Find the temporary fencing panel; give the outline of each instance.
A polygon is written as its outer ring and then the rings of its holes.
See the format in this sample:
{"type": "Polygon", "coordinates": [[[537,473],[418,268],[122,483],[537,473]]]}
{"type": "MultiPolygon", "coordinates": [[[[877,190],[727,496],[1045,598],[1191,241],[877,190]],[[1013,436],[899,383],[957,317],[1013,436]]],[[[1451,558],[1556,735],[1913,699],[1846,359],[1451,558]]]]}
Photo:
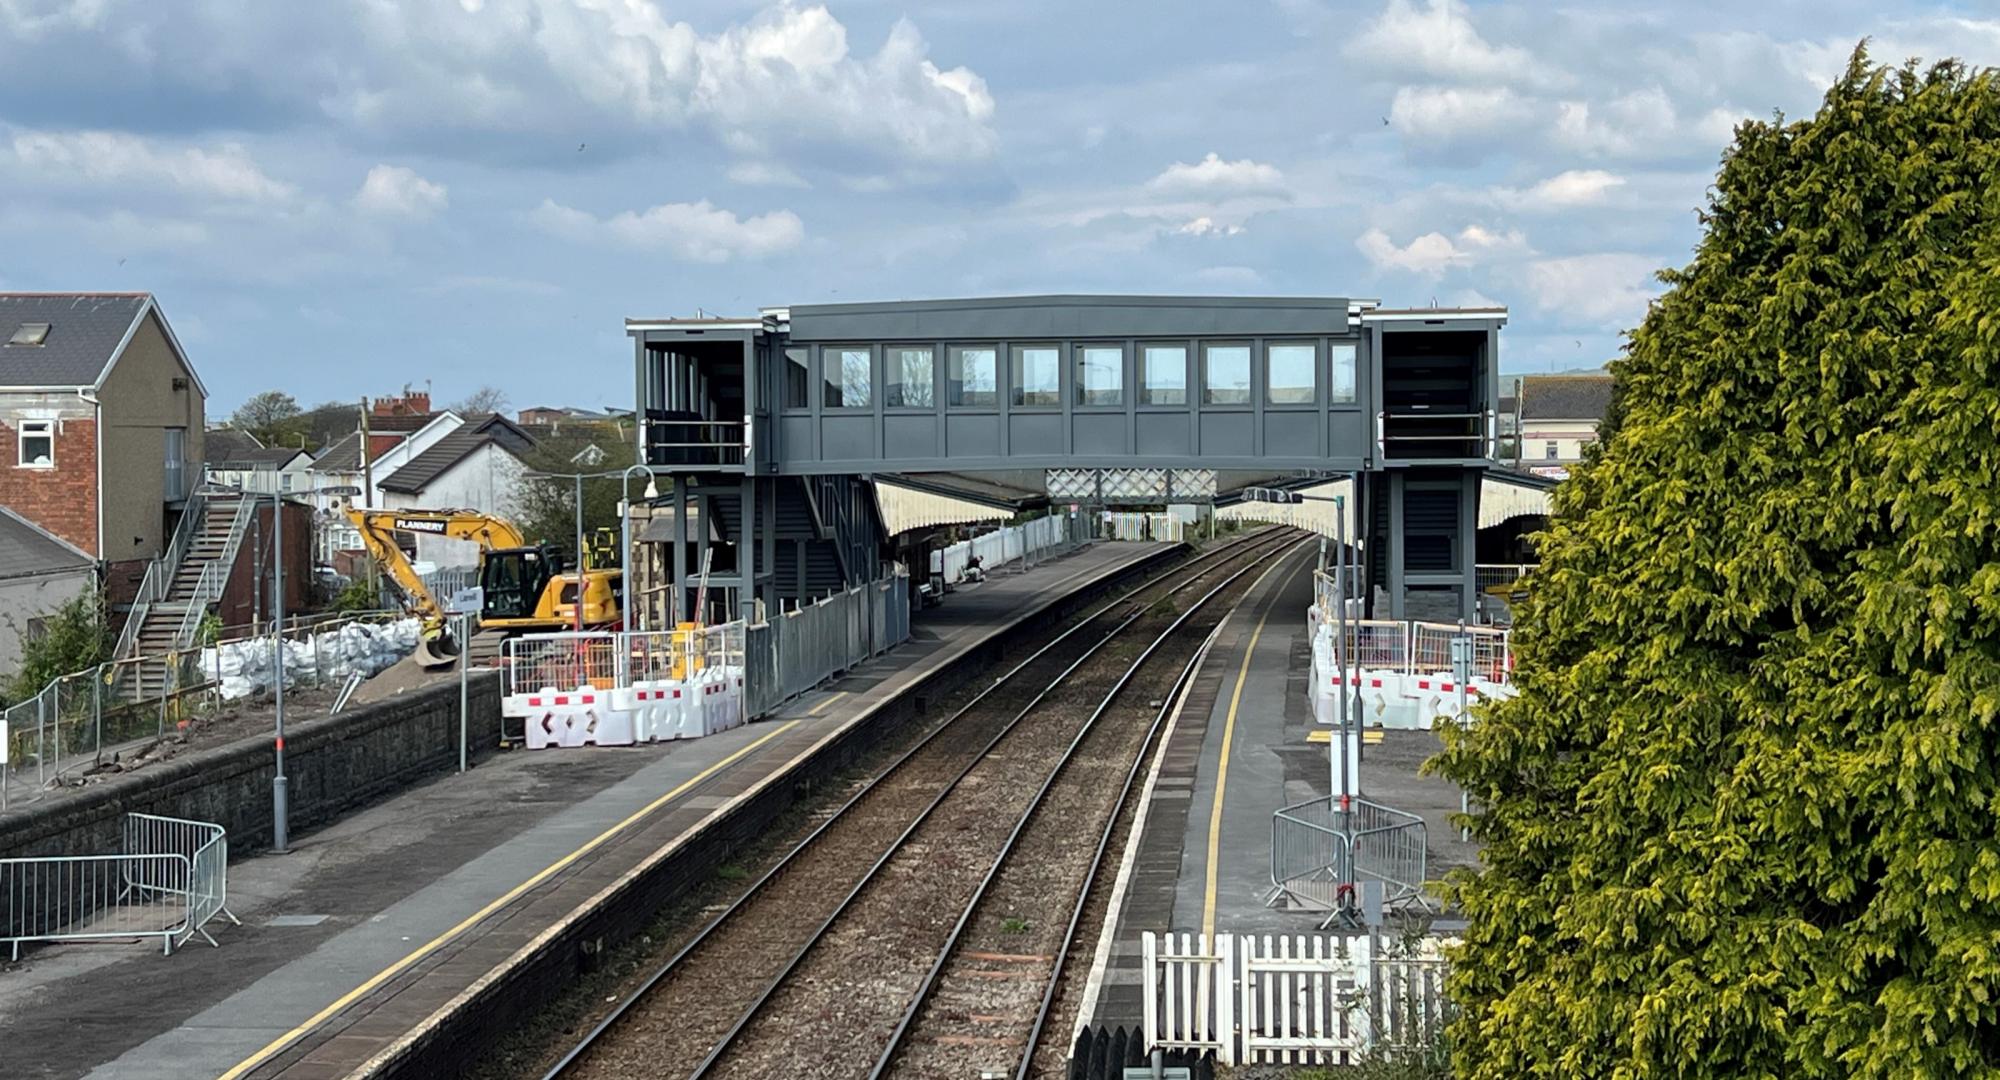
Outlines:
{"type": "Polygon", "coordinates": [[[212,945],[216,944],[204,927],[218,915],[237,921],[227,908],[227,844],[225,831],[218,825],[142,814],[127,814],[122,824],[121,851],[116,854],[0,859],[0,941],[11,945],[13,958],[18,961],[21,944],[34,941],[159,938],[165,954],[197,934],[212,945]]]}
{"type": "Polygon", "coordinates": [[[948,582],[960,582],[971,557],[976,555],[980,559],[982,568],[989,571],[1016,560],[1038,561],[1072,549],[1084,540],[1082,521],[1072,514],[1052,514],[1015,526],[1004,527],[966,541],[962,541],[932,553],[932,573],[948,582]]]}
{"type": "Polygon", "coordinates": [[[1422,904],[1426,877],[1427,825],[1421,817],[1364,799],[1327,796],[1284,807],[1274,814],[1270,874],[1274,895],[1306,910],[1337,912],[1358,907],[1357,891],[1364,881],[1381,882],[1386,905],[1422,904]]]}
{"type": "Polygon", "coordinates": [[[1145,1049],[1215,1049],[1222,1064],[1355,1064],[1358,1054],[1425,1045],[1445,1019],[1443,949],[1456,939],[1394,939],[1369,934],[1221,935],[1211,944],[1203,935],[1148,933],[1142,934],[1145,1049]]]}

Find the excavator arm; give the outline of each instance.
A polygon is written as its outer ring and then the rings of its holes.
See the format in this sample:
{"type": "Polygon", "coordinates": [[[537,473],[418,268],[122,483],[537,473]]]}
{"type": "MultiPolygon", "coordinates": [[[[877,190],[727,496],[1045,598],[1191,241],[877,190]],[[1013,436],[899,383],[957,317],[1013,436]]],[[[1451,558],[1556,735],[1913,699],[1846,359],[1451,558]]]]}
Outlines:
{"type": "MultiPolygon", "coordinates": [[[[446,613],[395,540],[395,531],[415,532],[477,542],[483,551],[524,546],[524,540],[517,528],[507,521],[473,510],[370,509],[349,507],[344,512],[359,533],[366,550],[406,597],[421,621],[426,654],[436,656],[428,646],[440,644],[455,650],[453,643],[446,642],[446,613]]],[[[446,657],[436,657],[435,663],[449,662],[446,657]]]]}

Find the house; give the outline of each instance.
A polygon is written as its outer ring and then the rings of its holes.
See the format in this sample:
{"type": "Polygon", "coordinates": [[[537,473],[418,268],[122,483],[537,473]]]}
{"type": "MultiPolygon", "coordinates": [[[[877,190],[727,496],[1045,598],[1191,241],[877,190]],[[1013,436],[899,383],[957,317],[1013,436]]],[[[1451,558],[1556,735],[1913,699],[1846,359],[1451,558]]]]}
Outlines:
{"type": "Polygon", "coordinates": [[[1521,466],[1539,474],[1567,476],[1568,468],[1581,460],[1584,448],[1595,441],[1598,428],[1610,408],[1614,380],[1608,374],[1525,375],[1521,383],[1518,460],[1521,466]]]}
{"type": "Polygon", "coordinates": [[[309,453],[299,447],[263,447],[244,432],[216,431],[209,434],[204,460],[205,477],[210,484],[263,494],[286,493],[310,488],[309,469],[313,459],[309,453]],[[252,445],[242,445],[242,440],[248,440],[252,445]]]}
{"type": "Polygon", "coordinates": [[[0,293],[0,436],[14,460],[0,470],[0,505],[96,561],[111,604],[126,603],[136,594],[152,560],[163,554],[200,473],[205,437],[205,389],[153,296],[147,293],[0,293]]]}
{"type": "MultiPolygon", "coordinates": [[[[455,508],[475,510],[512,521],[518,517],[520,484],[529,468],[527,460],[537,443],[522,427],[497,414],[474,415],[380,483],[385,508],[455,508]]],[[[472,566],[478,562],[478,546],[469,542],[425,534],[415,534],[416,558],[443,567],[472,566]]]]}
{"type": "Polygon", "coordinates": [[[40,636],[45,618],[91,588],[96,581],[96,562],[88,552],[9,510],[0,507],[0,677],[11,677],[19,668],[25,643],[40,636]]]}

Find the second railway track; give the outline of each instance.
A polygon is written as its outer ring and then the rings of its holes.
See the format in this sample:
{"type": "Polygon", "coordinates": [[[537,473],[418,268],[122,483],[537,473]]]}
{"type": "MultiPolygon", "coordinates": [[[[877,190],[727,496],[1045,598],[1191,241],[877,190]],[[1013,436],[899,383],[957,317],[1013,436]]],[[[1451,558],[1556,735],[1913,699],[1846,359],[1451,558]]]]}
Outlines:
{"type": "MultiPolygon", "coordinates": [[[[948,958],[1010,955],[952,948],[970,925],[979,941],[1015,930],[1013,923],[980,927],[967,914],[975,897],[1003,897],[1036,887],[1034,870],[999,875],[1005,854],[1024,842],[1037,851],[1102,844],[1094,826],[1045,848],[1046,822],[1070,809],[1097,825],[1124,799],[1118,783],[1151,730],[1144,721],[1153,712],[1138,689],[1178,685],[1185,666],[1252,571],[1302,541],[1289,530],[1260,534],[1213,551],[1081,620],[994,682],[854,794],[658,970],[546,1075],[573,1079],[639,1075],[704,1077],[865,1076],[899,1064],[912,1047],[979,1046],[982,1036],[906,1039],[948,958]]],[[[912,1056],[909,1075],[940,1075],[912,1056]]],[[[1072,857],[1049,856],[1053,867],[1072,867],[1072,857]]],[[[1052,977],[1038,966],[1036,992],[1052,977]]]]}

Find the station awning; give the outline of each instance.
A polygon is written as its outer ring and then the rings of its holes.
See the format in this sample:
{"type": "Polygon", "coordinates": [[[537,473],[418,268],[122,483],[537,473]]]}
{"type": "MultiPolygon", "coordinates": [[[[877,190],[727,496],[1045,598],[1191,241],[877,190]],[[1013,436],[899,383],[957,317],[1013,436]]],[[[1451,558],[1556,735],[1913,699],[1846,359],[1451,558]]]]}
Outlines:
{"type": "Polygon", "coordinates": [[[1008,520],[1017,512],[1013,507],[964,497],[877,477],[873,485],[880,515],[885,531],[892,536],[909,531],[951,524],[965,524],[1008,520]]]}
{"type": "Polygon", "coordinates": [[[1514,479],[1510,476],[1499,476],[1489,472],[1482,480],[1480,493],[1478,527],[1482,529],[1492,527],[1515,518],[1527,516],[1547,516],[1550,512],[1549,488],[1531,482],[1514,479]]]}
{"type": "Polygon", "coordinates": [[[1337,496],[1345,499],[1346,534],[1358,546],[1363,542],[1358,533],[1358,510],[1350,479],[1339,479],[1309,487],[1295,489],[1310,501],[1284,504],[1246,501],[1220,507],[1214,513],[1222,520],[1288,525],[1333,538],[1342,508],[1329,500],[1337,496]]]}

